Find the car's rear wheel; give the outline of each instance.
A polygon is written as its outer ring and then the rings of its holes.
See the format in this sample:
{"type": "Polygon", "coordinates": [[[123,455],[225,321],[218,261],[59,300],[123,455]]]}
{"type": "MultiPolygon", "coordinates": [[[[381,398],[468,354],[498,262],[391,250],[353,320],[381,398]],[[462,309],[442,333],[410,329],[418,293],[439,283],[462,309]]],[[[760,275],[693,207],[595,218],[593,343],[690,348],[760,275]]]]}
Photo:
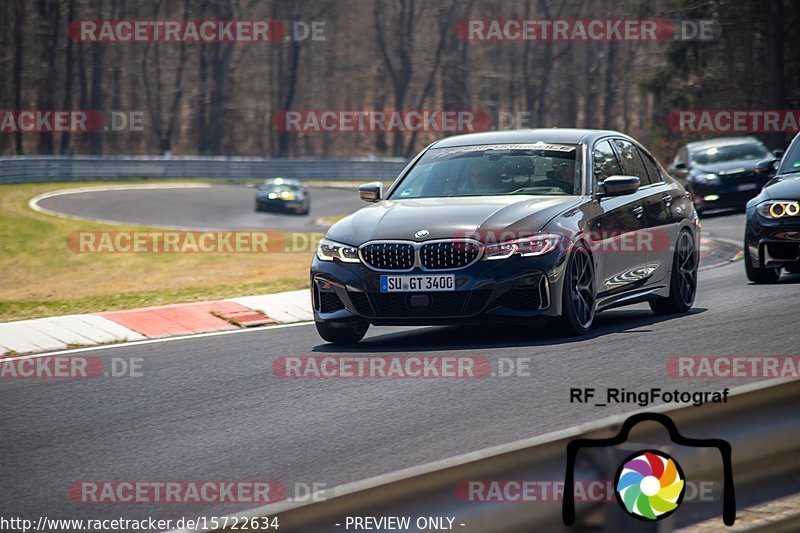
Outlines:
{"type": "Polygon", "coordinates": [[[360,341],[365,335],[368,329],[369,324],[365,322],[354,322],[316,321],[315,324],[320,337],[329,342],[339,344],[354,344],[360,341]]]}
{"type": "Polygon", "coordinates": [[[596,299],[594,288],[594,268],[592,258],[584,244],[578,243],[572,250],[567,264],[562,295],[562,326],[565,333],[573,335],[583,335],[590,330],[595,315],[596,299]]]}
{"type": "Polygon", "coordinates": [[[667,297],[650,302],[650,306],[653,312],[660,314],[677,313],[684,313],[692,307],[696,295],[698,262],[694,238],[688,230],[682,230],[678,237],[675,247],[672,270],[670,277],[670,291],[667,297]]]}
{"type": "MultiPolygon", "coordinates": [[[[744,259],[746,275],[749,281],[758,284],[769,284],[776,283],[780,276],[780,268],[760,268],[753,266],[753,259],[750,254],[747,239],[745,236],[744,249],[745,258],[744,259]]],[[[747,230],[745,234],[747,236],[747,230]]]]}

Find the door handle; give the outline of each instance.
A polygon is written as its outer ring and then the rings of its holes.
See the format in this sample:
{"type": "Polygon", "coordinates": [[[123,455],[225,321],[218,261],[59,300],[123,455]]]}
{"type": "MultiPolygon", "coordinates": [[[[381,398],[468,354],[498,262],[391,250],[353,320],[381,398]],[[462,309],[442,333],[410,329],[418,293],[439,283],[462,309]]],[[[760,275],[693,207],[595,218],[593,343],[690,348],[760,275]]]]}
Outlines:
{"type": "Polygon", "coordinates": [[[637,217],[635,218],[640,218],[642,217],[644,212],[644,208],[641,206],[635,206],[632,210],[633,214],[637,217]]]}
{"type": "Polygon", "coordinates": [[[664,194],[662,198],[662,202],[668,207],[671,206],[672,202],[673,201],[671,196],[668,194],[664,194]]]}

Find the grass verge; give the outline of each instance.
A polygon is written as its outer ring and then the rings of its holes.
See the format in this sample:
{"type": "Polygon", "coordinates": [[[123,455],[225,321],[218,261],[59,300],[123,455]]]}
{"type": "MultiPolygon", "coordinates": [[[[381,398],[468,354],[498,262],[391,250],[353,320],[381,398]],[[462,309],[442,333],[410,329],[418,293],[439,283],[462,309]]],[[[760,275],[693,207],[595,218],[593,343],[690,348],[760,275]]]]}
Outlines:
{"type": "Polygon", "coordinates": [[[77,231],[142,230],[156,229],[140,226],[113,225],[54,217],[31,210],[27,204],[34,196],[54,190],[121,184],[119,182],[81,182],[2,185],[0,189],[0,322],[47,316],[122,309],[268,293],[300,289],[308,286],[308,268],[314,251],[297,252],[190,254],[82,254],[69,251],[66,237],[77,231]]]}

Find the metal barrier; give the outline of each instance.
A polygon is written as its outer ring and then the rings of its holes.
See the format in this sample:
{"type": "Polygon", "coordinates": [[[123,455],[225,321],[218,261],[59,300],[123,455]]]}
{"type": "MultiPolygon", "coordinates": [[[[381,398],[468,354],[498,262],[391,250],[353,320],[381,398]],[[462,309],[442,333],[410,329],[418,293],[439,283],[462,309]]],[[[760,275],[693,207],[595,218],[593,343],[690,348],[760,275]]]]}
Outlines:
{"type": "MultiPolygon", "coordinates": [[[[467,532],[522,531],[564,531],[560,502],[476,502],[457,496],[457,488],[467,480],[564,480],[567,443],[578,438],[606,438],[615,435],[627,416],[615,416],[578,427],[328,489],[318,501],[276,503],[236,515],[240,517],[277,517],[282,531],[344,531],[346,516],[456,516],[454,529],[467,532]]],[[[682,435],[693,438],[722,438],[731,444],[737,501],[743,502],[763,496],[764,487],[773,488],[779,479],[792,479],[790,471],[800,469],[800,380],[769,386],[758,384],[737,389],[725,404],[708,404],[698,407],[669,408],[661,405],[648,411],[668,414],[682,435]]],[[[676,447],[666,449],[694,478],[722,485],[722,463],[718,454],[705,449],[676,447]]],[[[598,528],[609,531],[620,530],[612,515],[622,513],[616,503],[579,503],[577,507],[577,529],[598,528]]],[[[607,479],[608,456],[578,456],[575,480],[607,479]]],[[[636,445],[664,449],[665,431],[660,425],[644,422],[630,434],[636,445]]],[[[673,515],[665,520],[648,524],[627,518],[623,529],[629,531],[671,531],[673,515]]],[[[717,514],[722,512],[722,500],[715,502],[717,514]]],[[[720,529],[725,528],[719,516],[720,529]]]]}
{"type": "Polygon", "coordinates": [[[280,177],[299,179],[344,180],[368,181],[373,180],[394,180],[409,162],[401,158],[375,159],[273,159],[238,157],[210,157],[188,156],[160,157],[138,156],[110,156],[106,157],[88,156],[20,156],[0,158],[0,183],[44,182],[49,181],[79,181],[103,179],[204,179],[247,180],[280,177]]]}

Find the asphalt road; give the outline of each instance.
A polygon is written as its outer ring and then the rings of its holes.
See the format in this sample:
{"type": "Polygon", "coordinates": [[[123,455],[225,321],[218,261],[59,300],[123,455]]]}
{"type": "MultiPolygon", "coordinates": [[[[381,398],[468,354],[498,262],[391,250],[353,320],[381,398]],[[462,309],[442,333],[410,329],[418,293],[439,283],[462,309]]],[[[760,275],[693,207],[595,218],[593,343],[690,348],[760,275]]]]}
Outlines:
{"type": "Polygon", "coordinates": [[[235,186],[213,186],[201,188],[174,188],[124,189],[63,194],[42,199],[38,204],[43,208],[63,214],[130,224],[138,224],[182,229],[221,230],[239,230],[266,229],[280,231],[322,231],[326,228],[317,224],[318,218],[348,214],[363,206],[354,190],[338,188],[310,188],[312,201],[310,214],[302,216],[294,214],[255,212],[255,188],[235,186]]]}
{"type": "MultiPolygon", "coordinates": [[[[0,379],[0,504],[3,516],[82,518],[172,518],[233,512],[250,506],[78,504],[68,498],[68,486],[78,480],[279,480],[293,492],[296,483],[323,483],[331,486],[547,432],[638,408],[634,405],[611,405],[604,408],[568,402],[570,387],[623,387],[629,390],[663,387],[710,391],[743,384],[748,380],[693,380],[669,378],[664,368],[668,357],[679,355],[796,355],[800,341],[795,310],[800,306],[800,276],[784,276],[777,286],[754,286],[746,282],[741,262],[701,272],[699,295],[691,314],[657,318],[644,305],[601,313],[591,334],[580,339],[556,337],[544,328],[373,328],[358,349],[337,349],[320,341],[312,324],[144,344],[111,346],[87,352],[109,364],[111,358],[142,358],[142,376],[61,381],[20,379],[0,379]],[[274,376],[271,363],[281,355],[356,354],[380,355],[436,354],[485,356],[495,364],[502,358],[527,358],[531,376],[489,377],[481,379],[280,379],[274,376]]],[[[722,231],[737,218],[715,217],[704,222],[705,231],[722,231]]]]}

